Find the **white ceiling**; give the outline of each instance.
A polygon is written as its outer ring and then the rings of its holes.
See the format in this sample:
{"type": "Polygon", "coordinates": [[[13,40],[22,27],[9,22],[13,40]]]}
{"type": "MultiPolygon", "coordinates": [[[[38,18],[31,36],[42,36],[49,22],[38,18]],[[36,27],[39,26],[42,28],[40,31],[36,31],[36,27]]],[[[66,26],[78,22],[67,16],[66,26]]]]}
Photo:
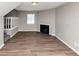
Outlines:
{"type": "Polygon", "coordinates": [[[48,9],[55,8],[65,3],[66,2],[37,2],[39,3],[35,6],[31,4],[33,3],[29,2],[22,2],[22,4],[17,7],[16,10],[25,11],[37,11],[44,10],[48,9]]]}

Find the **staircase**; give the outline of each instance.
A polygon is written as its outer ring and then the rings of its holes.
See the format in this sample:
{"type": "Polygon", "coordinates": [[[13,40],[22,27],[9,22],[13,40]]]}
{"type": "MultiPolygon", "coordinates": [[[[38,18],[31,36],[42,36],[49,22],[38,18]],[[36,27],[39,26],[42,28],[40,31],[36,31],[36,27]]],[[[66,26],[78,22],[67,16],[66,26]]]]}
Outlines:
{"type": "Polygon", "coordinates": [[[4,45],[4,39],[5,39],[6,42],[7,38],[9,38],[9,35],[5,34],[3,35],[4,32],[4,22],[3,17],[8,13],[14,9],[22,3],[20,2],[0,2],[0,47],[1,49],[4,45]],[[4,38],[3,36],[4,36],[6,37],[4,38]]]}

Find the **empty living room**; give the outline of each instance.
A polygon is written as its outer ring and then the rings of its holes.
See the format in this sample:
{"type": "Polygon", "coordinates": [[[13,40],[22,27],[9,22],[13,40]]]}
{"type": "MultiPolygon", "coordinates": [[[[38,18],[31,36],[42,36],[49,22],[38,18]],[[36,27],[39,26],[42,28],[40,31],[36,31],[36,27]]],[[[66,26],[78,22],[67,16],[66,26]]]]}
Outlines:
{"type": "Polygon", "coordinates": [[[34,1],[30,2],[0,2],[0,56],[78,56],[79,54],[79,23],[79,2],[41,2],[34,1]]]}

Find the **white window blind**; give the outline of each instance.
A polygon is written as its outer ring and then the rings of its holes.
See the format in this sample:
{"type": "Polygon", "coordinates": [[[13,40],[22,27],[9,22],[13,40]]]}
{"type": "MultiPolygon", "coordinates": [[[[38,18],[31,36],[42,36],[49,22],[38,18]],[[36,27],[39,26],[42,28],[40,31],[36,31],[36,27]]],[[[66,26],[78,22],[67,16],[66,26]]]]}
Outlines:
{"type": "Polygon", "coordinates": [[[35,22],[35,14],[27,14],[27,24],[34,24],[35,22]]]}

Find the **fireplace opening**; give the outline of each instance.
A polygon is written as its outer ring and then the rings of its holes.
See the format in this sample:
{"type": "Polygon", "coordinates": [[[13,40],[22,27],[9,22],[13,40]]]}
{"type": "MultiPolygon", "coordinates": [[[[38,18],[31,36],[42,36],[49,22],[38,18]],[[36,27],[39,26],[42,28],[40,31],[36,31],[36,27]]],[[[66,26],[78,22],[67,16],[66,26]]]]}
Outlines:
{"type": "Polygon", "coordinates": [[[40,27],[40,32],[45,34],[49,34],[49,25],[45,25],[41,24],[40,27]]]}

